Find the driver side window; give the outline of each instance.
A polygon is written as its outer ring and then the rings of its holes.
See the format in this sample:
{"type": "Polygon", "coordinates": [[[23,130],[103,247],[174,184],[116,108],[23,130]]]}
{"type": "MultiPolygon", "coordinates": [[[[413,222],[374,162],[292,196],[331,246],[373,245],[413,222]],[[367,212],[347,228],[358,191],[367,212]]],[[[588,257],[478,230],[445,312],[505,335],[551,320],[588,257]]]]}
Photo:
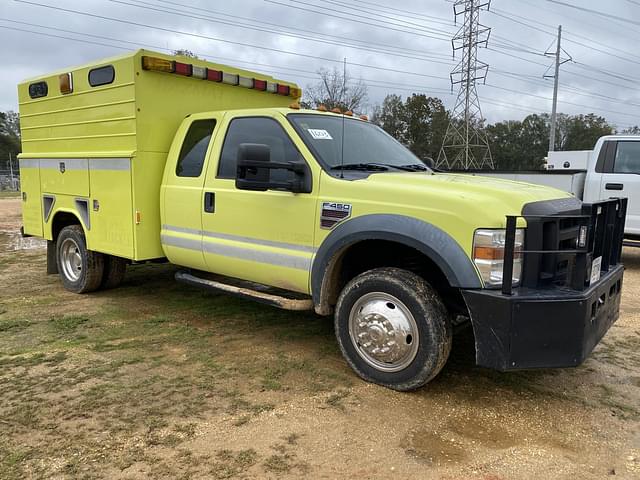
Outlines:
{"type": "MultiPolygon", "coordinates": [[[[236,118],[230,123],[223,146],[218,169],[217,178],[232,179],[236,178],[236,165],[239,145],[245,143],[263,144],[270,146],[270,160],[278,162],[291,162],[300,160],[300,154],[290,138],[279,123],[274,119],[266,117],[248,117],[244,118],[236,118]]],[[[293,172],[281,169],[270,171],[272,181],[287,181],[292,179],[293,172]]]]}

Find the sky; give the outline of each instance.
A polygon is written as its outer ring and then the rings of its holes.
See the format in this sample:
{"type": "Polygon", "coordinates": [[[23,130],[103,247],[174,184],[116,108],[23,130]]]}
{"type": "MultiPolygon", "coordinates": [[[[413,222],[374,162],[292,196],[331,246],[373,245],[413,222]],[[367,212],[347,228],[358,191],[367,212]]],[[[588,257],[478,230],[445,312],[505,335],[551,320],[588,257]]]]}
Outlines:
{"type": "MultiPolygon", "coordinates": [[[[405,97],[418,92],[441,98],[449,109],[455,105],[457,86],[451,94],[450,75],[461,55],[453,56],[451,40],[461,26],[462,16],[455,24],[452,0],[222,0],[0,0],[0,65],[0,111],[18,110],[16,86],[19,81],[59,69],[84,64],[141,47],[164,52],[186,48],[204,59],[273,75],[305,87],[317,82],[319,69],[341,67],[346,57],[348,76],[368,85],[367,112],[392,92],[405,97]]],[[[491,29],[488,46],[478,50],[478,59],[489,65],[486,82],[476,87],[483,113],[488,122],[523,119],[527,114],[550,112],[554,80],[543,75],[553,75],[553,58],[544,54],[555,50],[558,25],[563,25],[562,60],[559,78],[559,112],[570,114],[596,113],[603,116],[619,130],[640,123],[640,52],[636,49],[640,38],[640,0],[526,0],[494,0],[480,15],[480,22],[491,29]]]]}

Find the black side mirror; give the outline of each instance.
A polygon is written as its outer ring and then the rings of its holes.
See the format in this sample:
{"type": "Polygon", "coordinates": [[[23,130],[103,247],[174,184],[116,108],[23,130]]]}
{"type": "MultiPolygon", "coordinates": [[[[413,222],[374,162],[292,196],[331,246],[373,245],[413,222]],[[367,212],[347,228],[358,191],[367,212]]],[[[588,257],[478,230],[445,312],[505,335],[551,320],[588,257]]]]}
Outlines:
{"type": "Polygon", "coordinates": [[[275,162],[270,160],[270,149],[269,145],[244,143],[239,145],[237,159],[236,188],[245,190],[264,191],[271,189],[287,190],[296,193],[311,193],[311,176],[307,165],[303,162],[275,162]],[[294,180],[287,182],[281,182],[271,181],[270,170],[282,169],[294,172],[294,180]]]}
{"type": "Polygon", "coordinates": [[[430,157],[425,157],[421,159],[425,164],[428,167],[432,170],[436,170],[435,163],[435,161],[430,157]]]}

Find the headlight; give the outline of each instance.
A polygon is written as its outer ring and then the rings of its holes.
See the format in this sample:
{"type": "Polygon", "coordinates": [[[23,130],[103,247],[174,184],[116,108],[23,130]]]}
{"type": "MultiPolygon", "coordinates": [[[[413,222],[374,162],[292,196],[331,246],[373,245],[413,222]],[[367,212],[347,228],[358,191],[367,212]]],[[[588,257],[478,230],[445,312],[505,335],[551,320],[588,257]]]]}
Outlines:
{"type": "MultiPolygon", "coordinates": [[[[480,229],[475,231],[473,247],[473,260],[479,271],[486,287],[495,287],[502,286],[504,258],[504,251],[506,234],[506,230],[502,229],[480,229]]],[[[513,285],[517,285],[520,281],[522,270],[522,252],[524,244],[525,229],[517,229],[515,240],[513,272],[513,285]]]]}

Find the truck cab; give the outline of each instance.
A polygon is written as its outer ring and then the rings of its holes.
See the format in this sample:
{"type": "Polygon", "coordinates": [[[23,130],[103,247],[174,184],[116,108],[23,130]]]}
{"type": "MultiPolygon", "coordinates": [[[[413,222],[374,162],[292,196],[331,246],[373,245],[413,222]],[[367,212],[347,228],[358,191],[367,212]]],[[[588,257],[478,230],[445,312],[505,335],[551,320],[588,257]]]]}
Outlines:
{"type": "Polygon", "coordinates": [[[119,285],[127,265],[149,261],[168,261],[180,267],[176,280],[289,309],[313,309],[318,315],[333,315],[337,341],[346,361],[361,378],[398,390],[411,390],[426,384],[442,370],[451,350],[454,325],[473,327],[477,364],[499,370],[580,365],[618,317],[624,269],[620,262],[626,199],[583,204],[569,193],[543,186],[434,171],[367,118],[349,112],[300,109],[300,90],[295,84],[209,62],[141,51],[20,84],[24,149],[21,160],[25,233],[48,239],[48,273],[59,273],[66,289],[81,294],[119,285]],[[91,82],[94,70],[113,69],[107,83],[91,82]]]}

